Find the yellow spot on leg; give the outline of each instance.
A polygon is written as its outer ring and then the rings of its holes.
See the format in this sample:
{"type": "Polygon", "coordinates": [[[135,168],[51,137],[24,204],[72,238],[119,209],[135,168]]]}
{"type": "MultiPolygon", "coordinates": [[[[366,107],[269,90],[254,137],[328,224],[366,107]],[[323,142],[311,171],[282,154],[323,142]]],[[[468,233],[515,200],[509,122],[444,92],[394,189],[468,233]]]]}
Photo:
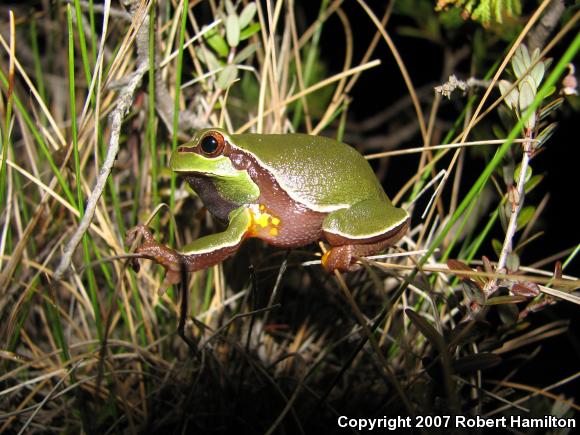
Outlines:
{"type": "Polygon", "coordinates": [[[278,227],[281,223],[280,218],[273,216],[265,205],[260,204],[256,207],[254,205],[251,209],[252,222],[251,225],[250,233],[252,237],[275,237],[280,234],[280,230],[278,227]]]}
{"type": "Polygon", "coordinates": [[[255,223],[259,225],[263,228],[267,227],[268,225],[268,221],[269,215],[265,214],[261,214],[255,219],[255,223]]]}
{"type": "Polygon", "coordinates": [[[331,251],[329,250],[322,255],[321,262],[322,266],[326,268],[326,263],[328,259],[328,257],[331,251]]]}

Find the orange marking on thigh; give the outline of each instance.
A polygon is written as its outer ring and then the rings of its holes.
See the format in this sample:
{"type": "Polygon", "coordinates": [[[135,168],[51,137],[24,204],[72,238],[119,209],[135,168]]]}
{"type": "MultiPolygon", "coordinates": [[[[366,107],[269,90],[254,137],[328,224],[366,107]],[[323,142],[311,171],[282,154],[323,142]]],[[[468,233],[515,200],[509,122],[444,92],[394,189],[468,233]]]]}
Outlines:
{"type": "Polygon", "coordinates": [[[279,234],[279,227],[281,223],[281,220],[270,212],[264,204],[260,204],[259,206],[252,206],[250,209],[252,220],[249,230],[249,234],[251,237],[266,238],[277,237],[279,234]]]}

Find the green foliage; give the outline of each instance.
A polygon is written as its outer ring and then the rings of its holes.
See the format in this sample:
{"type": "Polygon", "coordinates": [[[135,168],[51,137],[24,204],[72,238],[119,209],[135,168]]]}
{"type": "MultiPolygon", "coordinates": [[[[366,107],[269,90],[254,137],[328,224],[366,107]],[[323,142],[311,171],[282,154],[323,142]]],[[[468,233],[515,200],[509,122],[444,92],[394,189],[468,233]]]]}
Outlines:
{"type": "Polygon", "coordinates": [[[218,16],[221,20],[218,26],[214,27],[205,34],[205,40],[207,47],[197,47],[196,52],[198,57],[208,68],[213,75],[217,73],[216,88],[223,90],[228,88],[239,78],[239,65],[243,63],[255,53],[256,47],[254,43],[250,43],[238,52],[240,42],[245,41],[260,30],[260,23],[253,23],[257,10],[255,2],[250,2],[238,13],[236,7],[229,1],[225,1],[225,11],[220,11],[218,16]]]}
{"type": "MultiPolygon", "coordinates": [[[[507,80],[500,81],[499,88],[505,103],[516,115],[519,118],[533,102],[550,61],[548,60],[540,60],[540,49],[535,49],[531,55],[526,46],[522,44],[517,49],[511,61],[512,69],[515,77],[518,81],[515,87],[507,80]]],[[[536,114],[534,111],[525,121],[525,127],[530,130],[534,128],[537,121],[536,114]]]]}
{"type": "Polygon", "coordinates": [[[519,17],[522,11],[522,6],[520,0],[439,0],[436,7],[437,10],[443,10],[449,8],[454,8],[461,11],[461,14],[464,19],[469,18],[480,23],[484,26],[488,26],[494,22],[499,24],[503,23],[505,17],[519,17]]]}

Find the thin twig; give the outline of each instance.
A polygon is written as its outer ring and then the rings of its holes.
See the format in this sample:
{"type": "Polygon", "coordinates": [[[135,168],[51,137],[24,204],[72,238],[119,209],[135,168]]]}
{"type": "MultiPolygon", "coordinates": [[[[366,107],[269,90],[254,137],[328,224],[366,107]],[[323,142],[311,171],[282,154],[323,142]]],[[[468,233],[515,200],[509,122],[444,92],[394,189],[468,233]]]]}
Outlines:
{"type": "Polygon", "coordinates": [[[508,255],[513,251],[513,238],[517,229],[517,220],[520,212],[523,206],[525,192],[524,191],[526,179],[526,175],[530,160],[531,145],[531,141],[524,142],[524,147],[519,176],[517,182],[516,191],[517,189],[517,196],[514,202],[504,241],[498,262],[497,267],[498,272],[502,272],[506,265],[508,255]]]}

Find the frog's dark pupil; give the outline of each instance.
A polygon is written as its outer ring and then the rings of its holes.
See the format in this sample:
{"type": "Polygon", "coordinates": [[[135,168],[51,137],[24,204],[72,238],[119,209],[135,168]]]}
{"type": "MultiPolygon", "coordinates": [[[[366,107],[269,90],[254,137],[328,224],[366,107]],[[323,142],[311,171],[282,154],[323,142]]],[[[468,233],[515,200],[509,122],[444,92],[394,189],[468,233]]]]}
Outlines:
{"type": "Polygon", "coordinates": [[[213,153],[217,150],[218,146],[218,142],[216,138],[212,136],[206,136],[206,137],[202,139],[201,147],[204,152],[209,154],[213,153]]]}

